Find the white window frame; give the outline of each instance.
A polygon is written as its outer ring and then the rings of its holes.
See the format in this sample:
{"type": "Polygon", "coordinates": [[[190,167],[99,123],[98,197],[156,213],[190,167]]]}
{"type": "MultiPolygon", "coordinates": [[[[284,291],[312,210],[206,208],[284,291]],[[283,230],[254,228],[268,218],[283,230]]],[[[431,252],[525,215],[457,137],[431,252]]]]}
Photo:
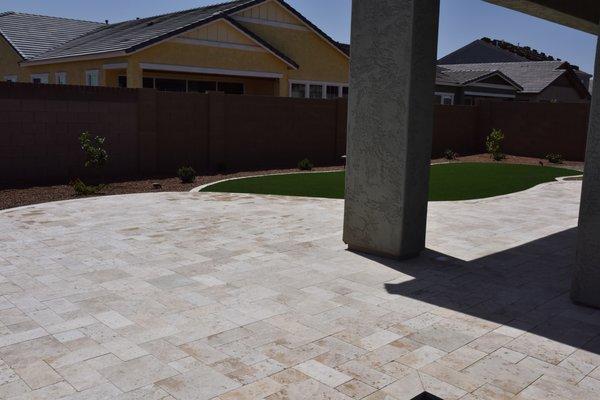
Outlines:
{"type": "Polygon", "coordinates": [[[66,72],[59,72],[55,73],[55,84],[59,84],[66,85],[68,81],[68,76],[66,72]],[[65,79],[60,79],[63,78],[65,79]],[[62,80],[63,82],[60,81],[62,80]]]}
{"type": "Polygon", "coordinates": [[[16,83],[18,80],[18,76],[16,75],[7,75],[5,76],[4,77],[4,81],[7,82],[11,82],[16,83]]]}
{"type": "Polygon", "coordinates": [[[322,86],[322,99],[327,99],[327,86],[338,86],[338,98],[343,98],[343,89],[350,86],[348,83],[328,82],[315,81],[295,80],[289,80],[288,96],[292,98],[292,84],[300,84],[305,85],[305,99],[310,99],[310,86],[322,86]]]}
{"type": "Polygon", "coordinates": [[[453,105],[455,104],[454,99],[455,99],[455,95],[454,93],[442,92],[435,92],[435,95],[441,97],[441,100],[440,105],[445,105],[444,102],[445,99],[449,99],[451,100],[451,104],[449,105],[453,105]]]}
{"type": "Polygon", "coordinates": [[[86,70],[85,73],[85,85],[88,86],[100,86],[100,70],[98,69],[95,69],[91,70],[86,70]],[[94,77],[95,77],[96,81],[95,84],[90,80],[94,77]]]}
{"type": "Polygon", "coordinates": [[[48,84],[49,82],[49,74],[47,73],[42,73],[38,74],[31,74],[31,81],[33,84],[35,79],[39,79],[40,80],[40,84],[48,84]]]}

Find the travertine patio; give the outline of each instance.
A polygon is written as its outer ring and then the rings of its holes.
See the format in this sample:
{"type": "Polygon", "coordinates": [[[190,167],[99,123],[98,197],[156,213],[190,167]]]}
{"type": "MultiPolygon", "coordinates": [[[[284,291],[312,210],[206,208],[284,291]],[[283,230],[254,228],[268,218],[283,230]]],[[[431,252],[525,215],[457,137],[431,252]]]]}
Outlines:
{"type": "Polygon", "coordinates": [[[151,194],[89,199],[10,210],[0,213],[0,399],[262,399],[409,399],[426,390],[444,399],[600,399],[600,311],[573,305],[568,296],[581,182],[556,182],[502,198],[430,205],[428,251],[416,260],[392,262],[347,252],[341,240],[343,202],[330,200],[215,194],[151,194]]]}

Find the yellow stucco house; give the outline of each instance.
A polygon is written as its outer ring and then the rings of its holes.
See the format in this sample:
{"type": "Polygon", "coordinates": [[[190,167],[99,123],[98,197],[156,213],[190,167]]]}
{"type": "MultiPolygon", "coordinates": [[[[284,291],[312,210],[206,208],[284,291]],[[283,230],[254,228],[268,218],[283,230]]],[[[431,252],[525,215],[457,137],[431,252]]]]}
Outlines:
{"type": "Polygon", "coordinates": [[[0,78],[6,81],[137,88],[154,88],[158,90],[199,92],[216,91],[239,94],[316,98],[331,98],[348,96],[349,60],[348,47],[332,39],[283,0],[238,0],[226,3],[147,18],[110,24],[10,12],[0,13],[0,78]]]}

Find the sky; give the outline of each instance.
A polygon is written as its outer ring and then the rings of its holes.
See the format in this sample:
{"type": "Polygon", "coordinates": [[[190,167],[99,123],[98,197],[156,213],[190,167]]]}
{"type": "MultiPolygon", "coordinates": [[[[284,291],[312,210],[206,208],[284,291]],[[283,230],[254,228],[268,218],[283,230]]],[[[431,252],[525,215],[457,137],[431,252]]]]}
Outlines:
{"type": "MultiPolygon", "coordinates": [[[[500,39],[530,47],[570,62],[588,72],[593,73],[596,38],[591,35],[489,4],[479,0],[441,0],[439,48],[438,52],[440,57],[478,38],[485,37],[500,39]]],[[[98,21],[108,20],[114,22],[186,9],[219,2],[221,0],[105,0],[101,1],[85,0],[0,0],[0,12],[9,10],[98,21]]],[[[287,0],[291,5],[335,39],[344,42],[350,41],[351,0],[287,0]]]]}

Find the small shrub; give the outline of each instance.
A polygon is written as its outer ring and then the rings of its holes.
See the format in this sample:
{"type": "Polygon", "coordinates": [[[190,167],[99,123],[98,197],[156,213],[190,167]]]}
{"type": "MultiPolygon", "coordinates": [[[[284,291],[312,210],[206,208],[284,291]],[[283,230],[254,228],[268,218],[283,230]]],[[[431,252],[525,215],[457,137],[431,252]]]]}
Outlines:
{"type": "Polygon", "coordinates": [[[444,158],[449,161],[455,160],[457,158],[458,154],[451,149],[445,149],[443,153],[444,158]]]}
{"type": "Polygon", "coordinates": [[[546,155],[546,159],[551,163],[556,164],[562,164],[564,160],[563,156],[561,154],[557,153],[550,153],[546,155]]]}
{"type": "Polygon", "coordinates": [[[298,169],[301,170],[306,171],[310,171],[314,168],[314,164],[307,158],[302,160],[298,163],[298,169]]]}
{"type": "Polygon", "coordinates": [[[71,185],[78,196],[89,196],[97,194],[104,188],[104,185],[99,185],[95,186],[86,184],[82,181],[79,178],[71,182],[71,185]]]}
{"type": "Polygon", "coordinates": [[[506,158],[502,150],[502,143],[505,137],[501,130],[493,129],[492,133],[486,138],[486,149],[487,151],[495,161],[500,161],[506,158]]]}
{"type": "Polygon", "coordinates": [[[196,180],[197,174],[195,170],[191,167],[187,166],[188,167],[182,167],[178,169],[177,174],[182,183],[192,183],[196,180]]]}
{"type": "Polygon", "coordinates": [[[104,166],[109,158],[107,151],[103,147],[106,138],[102,137],[96,136],[92,138],[88,132],[85,132],[80,135],[79,140],[81,147],[84,152],[86,156],[85,167],[94,167],[98,168],[104,166]]]}

